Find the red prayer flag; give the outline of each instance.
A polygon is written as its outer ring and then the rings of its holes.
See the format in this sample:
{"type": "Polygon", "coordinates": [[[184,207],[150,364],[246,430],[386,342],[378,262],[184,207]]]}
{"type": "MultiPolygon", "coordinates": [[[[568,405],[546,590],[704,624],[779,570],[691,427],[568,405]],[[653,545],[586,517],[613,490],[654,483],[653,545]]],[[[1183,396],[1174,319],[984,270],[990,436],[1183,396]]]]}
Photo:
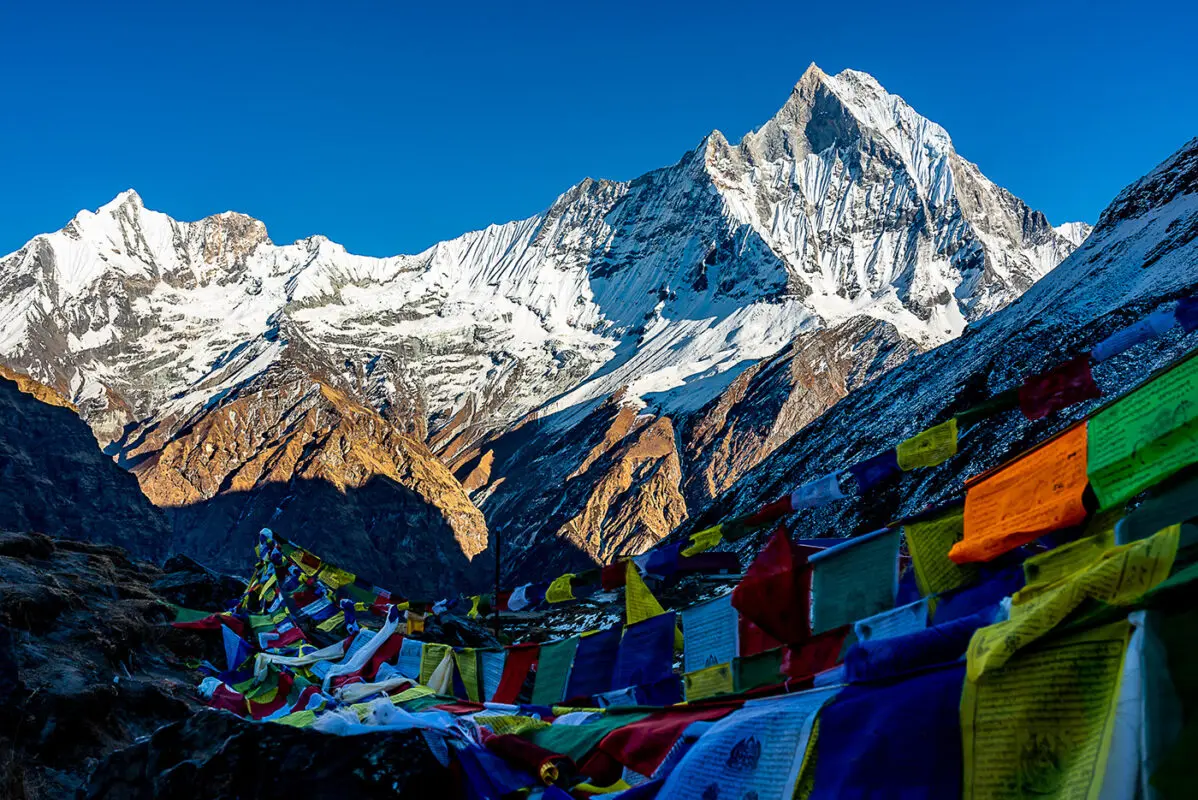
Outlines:
{"type": "Polygon", "coordinates": [[[744,524],[753,527],[763,527],[781,518],[793,510],[789,493],[788,495],[763,507],[756,512],[744,518],[744,524]]]}
{"type": "Polygon", "coordinates": [[[390,662],[398,657],[404,639],[403,635],[396,632],[391,635],[376,651],[361,670],[361,675],[368,681],[374,680],[380,667],[385,663],[390,662]]]}
{"type": "Polygon", "coordinates": [[[789,678],[799,680],[808,679],[821,672],[834,667],[839,663],[845,641],[852,626],[847,625],[821,633],[812,637],[803,644],[787,647],[783,656],[781,672],[789,678]]]}
{"type": "Polygon", "coordinates": [[[252,719],[259,720],[270,715],[287,705],[289,694],[294,683],[294,676],[289,672],[284,672],[279,676],[277,691],[273,699],[262,702],[249,701],[249,712],[252,719]]]}
{"type": "Polygon", "coordinates": [[[744,657],[751,656],[780,647],[783,643],[768,634],[742,614],[738,614],[739,630],[739,656],[744,657]]]}
{"type": "Polygon", "coordinates": [[[600,581],[601,585],[604,590],[613,590],[624,586],[626,577],[626,562],[622,561],[617,561],[602,568],[600,576],[600,581]]]}
{"type": "Polygon", "coordinates": [[[526,643],[507,648],[507,654],[501,679],[492,699],[493,702],[511,704],[517,702],[521,690],[531,668],[538,662],[540,644],[526,643]]]}
{"type": "Polygon", "coordinates": [[[1068,406],[1101,396],[1101,392],[1092,377],[1090,353],[1086,353],[1059,366],[1048,372],[1029,377],[1019,391],[1020,408],[1029,420],[1040,419],[1068,406]]]}
{"type": "Polygon", "coordinates": [[[732,594],[732,605],[761,630],[783,643],[802,642],[809,634],[809,607],[811,572],[807,562],[807,551],[816,552],[816,548],[805,548],[792,542],[784,527],[779,527],[757,556],[732,594]]]}
{"type": "Polygon", "coordinates": [[[742,704],[738,702],[701,707],[672,709],[656,712],[645,718],[612,731],[600,741],[599,749],[620,763],[643,775],[652,775],[686,728],[693,722],[718,720],[726,716],[742,704]]]}

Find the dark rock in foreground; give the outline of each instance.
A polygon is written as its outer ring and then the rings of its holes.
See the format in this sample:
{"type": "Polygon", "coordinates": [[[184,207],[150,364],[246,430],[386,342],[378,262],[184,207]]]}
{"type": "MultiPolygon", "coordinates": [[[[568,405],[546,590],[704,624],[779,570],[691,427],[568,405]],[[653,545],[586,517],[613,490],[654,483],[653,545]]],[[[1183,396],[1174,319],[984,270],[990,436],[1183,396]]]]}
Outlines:
{"type": "Polygon", "coordinates": [[[419,730],[381,732],[349,736],[337,736],[270,723],[249,722],[224,712],[206,711],[160,729],[148,739],[111,755],[94,771],[83,792],[85,798],[124,800],[224,798],[313,798],[438,797],[447,800],[457,794],[448,769],[435,759],[419,730]]]}

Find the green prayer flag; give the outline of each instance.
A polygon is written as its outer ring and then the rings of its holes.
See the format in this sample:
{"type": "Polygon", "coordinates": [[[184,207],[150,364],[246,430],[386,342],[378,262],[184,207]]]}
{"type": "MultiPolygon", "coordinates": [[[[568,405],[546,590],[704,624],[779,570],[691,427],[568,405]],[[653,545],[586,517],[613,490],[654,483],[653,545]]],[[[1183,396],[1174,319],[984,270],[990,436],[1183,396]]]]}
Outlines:
{"type": "Polygon", "coordinates": [[[598,720],[580,725],[554,725],[524,734],[525,738],[537,745],[553,752],[568,756],[576,762],[581,762],[589,752],[595,748],[603,738],[616,729],[645,718],[650,714],[645,712],[619,713],[615,709],[611,709],[598,720]]]}
{"type": "Polygon", "coordinates": [[[580,637],[574,636],[560,641],[542,645],[540,649],[535,682],[532,691],[531,702],[536,705],[553,705],[561,702],[564,698],[567,684],[580,637]]]}
{"type": "Polygon", "coordinates": [[[1096,414],[1088,423],[1088,477],[1103,509],[1123,502],[1183,468],[1198,461],[1198,358],[1189,358],[1096,414]]]}
{"type": "Polygon", "coordinates": [[[750,656],[737,658],[733,663],[734,688],[737,693],[748,691],[759,687],[779,684],[785,682],[785,677],[781,673],[783,654],[783,648],[775,648],[750,656]]]}

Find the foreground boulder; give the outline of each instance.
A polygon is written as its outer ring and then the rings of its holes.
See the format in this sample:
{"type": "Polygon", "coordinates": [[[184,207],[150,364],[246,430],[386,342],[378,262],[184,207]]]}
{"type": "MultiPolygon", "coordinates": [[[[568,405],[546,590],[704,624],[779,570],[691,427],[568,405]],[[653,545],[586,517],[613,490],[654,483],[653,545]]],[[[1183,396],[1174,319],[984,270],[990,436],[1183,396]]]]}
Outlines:
{"type": "Polygon", "coordinates": [[[186,661],[212,656],[205,638],[169,627],[173,611],[156,587],[187,587],[194,596],[220,597],[232,584],[224,577],[201,570],[166,571],[152,564],[134,561],[119,547],[49,537],[37,533],[0,533],[0,798],[71,797],[100,758],[149,734],[164,724],[185,718],[201,706],[195,689],[196,677],[186,661]]]}
{"type": "Polygon", "coordinates": [[[205,711],[157,730],[150,738],[111,755],[92,774],[82,794],[87,798],[118,800],[241,798],[311,798],[452,797],[456,795],[449,769],[438,762],[419,731],[392,731],[349,736],[338,736],[271,723],[248,722],[225,712],[205,711]]]}

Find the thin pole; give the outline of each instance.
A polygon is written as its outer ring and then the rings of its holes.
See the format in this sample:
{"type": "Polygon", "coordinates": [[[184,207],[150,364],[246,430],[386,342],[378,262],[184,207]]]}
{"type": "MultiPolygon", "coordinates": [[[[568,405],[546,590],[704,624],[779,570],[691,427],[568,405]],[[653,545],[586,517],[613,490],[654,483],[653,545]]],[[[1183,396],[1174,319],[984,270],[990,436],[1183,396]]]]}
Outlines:
{"type": "Polygon", "coordinates": [[[494,634],[497,640],[499,639],[500,629],[499,606],[500,581],[501,569],[501,536],[498,528],[494,531],[495,539],[495,576],[494,591],[492,602],[494,617],[493,621],[494,627],[494,634]]]}

